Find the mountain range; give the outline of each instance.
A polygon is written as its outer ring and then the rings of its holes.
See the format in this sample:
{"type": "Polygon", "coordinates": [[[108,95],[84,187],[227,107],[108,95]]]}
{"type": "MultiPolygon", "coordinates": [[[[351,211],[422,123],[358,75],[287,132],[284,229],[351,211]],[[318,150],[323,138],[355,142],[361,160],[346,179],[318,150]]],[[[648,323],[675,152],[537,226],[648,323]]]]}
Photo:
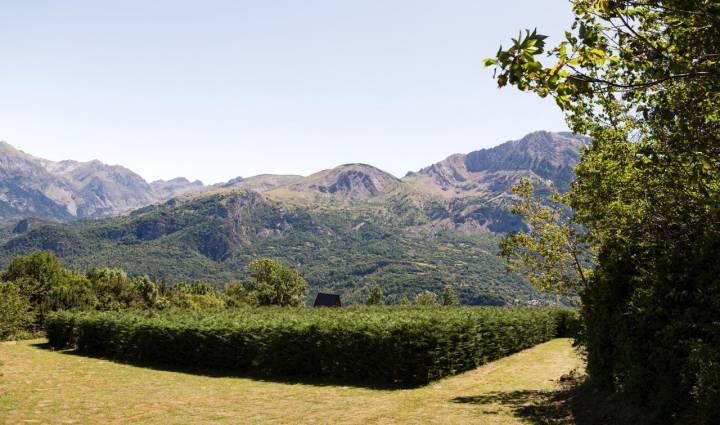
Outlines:
{"type": "Polygon", "coordinates": [[[508,274],[496,255],[498,235],[523,228],[523,223],[509,212],[512,185],[524,176],[542,188],[551,183],[561,190],[568,190],[585,138],[571,134],[539,131],[489,149],[455,155],[400,178],[366,164],[346,164],[305,177],[292,175],[261,175],[209,186],[182,178],[149,183],[125,167],[105,165],[99,162],[49,161],[30,156],[5,144],[0,145],[0,219],[8,224],[0,235],[0,263],[6,263],[13,255],[49,248],[71,267],[118,266],[134,274],[146,274],[172,283],[183,280],[210,280],[222,283],[246,277],[245,264],[260,256],[275,257],[298,268],[311,285],[311,294],[321,290],[341,293],[348,302],[363,300],[372,285],[382,285],[390,303],[425,289],[438,291],[446,284],[453,284],[464,302],[475,304],[521,303],[544,298],[519,276],[508,274]]]}

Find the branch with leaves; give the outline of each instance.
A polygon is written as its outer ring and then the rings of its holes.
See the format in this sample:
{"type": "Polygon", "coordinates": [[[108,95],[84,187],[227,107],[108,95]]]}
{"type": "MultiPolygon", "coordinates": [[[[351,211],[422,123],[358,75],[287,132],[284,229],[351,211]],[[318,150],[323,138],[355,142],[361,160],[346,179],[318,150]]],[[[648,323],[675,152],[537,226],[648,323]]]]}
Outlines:
{"type": "Polygon", "coordinates": [[[586,287],[591,274],[594,257],[594,251],[588,241],[587,235],[580,226],[572,222],[569,209],[564,196],[551,187],[551,194],[545,200],[534,197],[534,188],[528,179],[523,179],[513,187],[514,194],[518,197],[518,201],[513,207],[513,213],[521,217],[527,225],[527,231],[507,234],[500,242],[500,255],[506,258],[509,270],[523,275],[539,290],[547,292],[555,292],[565,295],[576,293],[586,287]]]}
{"type": "Polygon", "coordinates": [[[572,6],[577,17],[571,31],[565,32],[565,39],[556,46],[546,50],[545,44],[547,36],[526,30],[513,40],[509,49],[500,48],[495,57],[483,60],[486,67],[494,66],[499,88],[511,84],[524,91],[533,91],[542,97],[553,96],[561,109],[568,110],[579,98],[605,93],[630,93],[628,97],[642,99],[648,89],[661,87],[676,80],[711,79],[720,81],[720,52],[678,51],[677,35],[691,39],[716,26],[720,10],[720,2],[703,2],[693,11],[671,6],[675,2],[661,1],[656,2],[575,0],[572,6]],[[555,59],[555,63],[545,67],[540,58],[544,53],[555,59]],[[670,27],[668,22],[678,24],[670,27]]]}

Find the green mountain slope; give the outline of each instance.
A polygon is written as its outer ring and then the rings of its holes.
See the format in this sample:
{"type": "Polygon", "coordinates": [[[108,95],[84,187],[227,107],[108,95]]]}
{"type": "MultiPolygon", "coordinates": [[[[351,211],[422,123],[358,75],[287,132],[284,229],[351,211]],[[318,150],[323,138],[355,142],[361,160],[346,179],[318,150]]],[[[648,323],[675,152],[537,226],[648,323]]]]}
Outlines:
{"type": "Polygon", "coordinates": [[[222,283],[246,277],[245,265],[257,257],[274,257],[297,268],[311,285],[311,298],[317,290],[341,293],[345,302],[363,302],[373,284],[382,286],[389,302],[397,302],[404,296],[411,297],[424,289],[439,293],[446,284],[453,285],[464,304],[520,304],[544,298],[525,281],[506,272],[502,260],[496,256],[499,233],[522,228],[522,223],[507,210],[512,198],[508,188],[522,176],[538,182],[553,182],[560,187],[569,184],[567,171],[576,163],[581,140],[570,135],[543,132],[478,153],[458,155],[400,179],[365,164],[347,164],[303,178],[292,175],[261,193],[233,185],[213,188],[212,192],[190,194],[134,211],[129,216],[55,224],[32,221],[3,232],[0,263],[7,263],[12,256],[38,249],[52,249],[69,267],[117,266],[133,274],[146,274],[172,283],[183,280],[209,280],[222,283]]]}
{"type": "Polygon", "coordinates": [[[447,283],[453,283],[465,303],[507,303],[518,297],[526,301],[539,295],[520,279],[506,275],[502,264],[495,254],[496,236],[490,234],[475,236],[452,231],[428,239],[411,231],[407,224],[416,220],[412,213],[395,215],[383,208],[347,209],[313,209],[283,205],[255,192],[236,191],[183,201],[175,200],[159,206],[149,207],[125,217],[68,224],[49,224],[35,227],[7,242],[3,248],[6,260],[13,254],[26,253],[36,249],[48,249],[56,252],[66,264],[79,269],[100,265],[121,267],[133,274],[147,274],[173,282],[188,279],[199,279],[223,282],[245,278],[245,265],[256,257],[276,257],[298,268],[314,290],[341,292],[347,301],[363,301],[370,285],[381,284],[392,302],[404,295],[411,296],[423,289],[438,291],[447,283]]]}

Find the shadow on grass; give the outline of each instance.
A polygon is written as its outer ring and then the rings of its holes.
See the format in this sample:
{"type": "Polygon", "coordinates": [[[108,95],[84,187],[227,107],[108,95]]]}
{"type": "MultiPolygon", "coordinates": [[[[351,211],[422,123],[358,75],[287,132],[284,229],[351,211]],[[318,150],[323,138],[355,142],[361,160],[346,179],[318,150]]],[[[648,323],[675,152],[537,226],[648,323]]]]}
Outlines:
{"type": "MultiPolygon", "coordinates": [[[[57,350],[51,347],[48,342],[29,344],[33,347],[55,352],[59,354],[73,356],[98,359],[148,369],[188,374],[214,378],[241,378],[264,382],[294,385],[308,385],[324,387],[331,386],[340,386],[361,388],[374,390],[393,391],[412,389],[428,385],[406,385],[387,383],[381,383],[358,380],[338,379],[327,377],[319,377],[256,374],[251,372],[230,370],[188,365],[183,366],[153,362],[138,361],[119,358],[109,358],[84,352],[74,349],[57,350]]],[[[359,371],[360,376],[363,371],[359,371]]]]}
{"type": "Polygon", "coordinates": [[[542,425],[575,424],[573,417],[566,404],[568,393],[560,391],[554,393],[538,391],[516,391],[512,392],[493,392],[475,396],[453,398],[454,403],[472,404],[485,407],[482,412],[486,414],[495,414],[499,412],[492,410],[492,406],[499,404],[505,407],[509,407],[515,416],[523,419],[528,423],[542,425]]]}
{"type": "Polygon", "coordinates": [[[510,409],[515,416],[530,424],[539,425],[620,425],[629,424],[636,425],[652,423],[663,423],[648,417],[641,411],[627,405],[617,397],[596,391],[586,380],[572,376],[563,376],[560,381],[560,389],[553,391],[532,391],[492,392],[474,396],[453,398],[451,402],[477,405],[484,414],[497,414],[493,407],[499,405],[510,409]]]}

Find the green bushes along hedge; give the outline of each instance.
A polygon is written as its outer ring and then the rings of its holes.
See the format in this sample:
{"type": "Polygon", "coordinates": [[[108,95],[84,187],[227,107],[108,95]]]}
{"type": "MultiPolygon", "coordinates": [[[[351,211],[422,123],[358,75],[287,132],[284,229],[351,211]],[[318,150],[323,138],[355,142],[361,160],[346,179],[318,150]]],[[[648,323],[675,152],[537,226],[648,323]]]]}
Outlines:
{"type": "Polygon", "coordinates": [[[264,308],[198,312],[177,310],[161,312],[56,312],[47,316],[46,327],[50,345],[57,349],[76,347],[79,352],[127,361],[189,367],[202,367],[264,376],[307,377],[387,385],[414,386],[474,368],[484,363],[548,340],[558,335],[558,328],[566,329],[573,313],[566,310],[533,308],[390,308],[376,307],[349,309],[264,308]]]}

